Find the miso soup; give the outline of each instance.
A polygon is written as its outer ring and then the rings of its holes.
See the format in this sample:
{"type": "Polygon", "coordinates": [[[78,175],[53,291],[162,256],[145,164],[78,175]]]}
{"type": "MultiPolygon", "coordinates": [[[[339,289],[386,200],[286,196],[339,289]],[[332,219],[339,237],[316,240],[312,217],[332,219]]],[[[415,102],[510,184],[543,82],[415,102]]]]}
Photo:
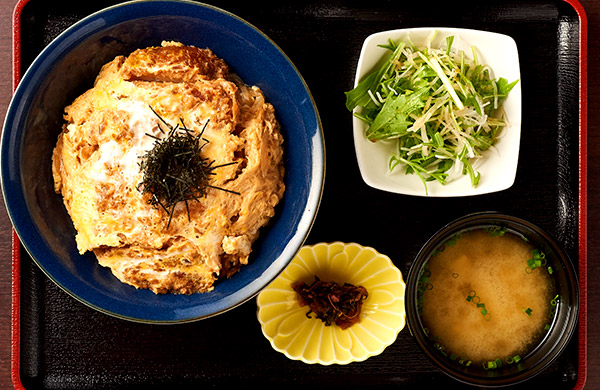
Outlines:
{"type": "Polygon", "coordinates": [[[424,269],[420,280],[419,307],[422,322],[430,338],[442,352],[464,364],[479,364],[487,368],[494,368],[504,362],[512,363],[524,357],[542,338],[551,324],[555,302],[554,286],[551,274],[552,270],[545,262],[544,255],[519,236],[508,232],[501,232],[479,229],[463,233],[448,242],[430,258],[424,269]]]}

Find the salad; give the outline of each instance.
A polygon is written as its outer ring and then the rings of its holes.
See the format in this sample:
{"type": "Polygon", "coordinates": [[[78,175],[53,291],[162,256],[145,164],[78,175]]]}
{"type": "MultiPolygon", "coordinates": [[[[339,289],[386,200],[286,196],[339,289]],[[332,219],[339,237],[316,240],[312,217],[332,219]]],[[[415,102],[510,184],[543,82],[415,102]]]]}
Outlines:
{"type": "Polygon", "coordinates": [[[462,175],[468,175],[472,186],[477,186],[481,177],[475,168],[484,151],[494,147],[507,123],[502,104],[511,90],[520,80],[510,82],[504,78],[493,79],[490,67],[480,63],[476,47],[471,47],[470,58],[464,51],[453,49],[453,36],[446,37],[446,47],[431,48],[432,36],[425,48],[417,48],[409,41],[398,41],[388,40],[388,44],[379,46],[387,51],[387,57],[380,67],[369,74],[352,90],[345,92],[347,109],[366,124],[365,137],[372,142],[388,141],[398,143],[389,159],[389,170],[404,168],[405,174],[417,174],[427,190],[427,182],[436,180],[442,184],[462,175]]]}

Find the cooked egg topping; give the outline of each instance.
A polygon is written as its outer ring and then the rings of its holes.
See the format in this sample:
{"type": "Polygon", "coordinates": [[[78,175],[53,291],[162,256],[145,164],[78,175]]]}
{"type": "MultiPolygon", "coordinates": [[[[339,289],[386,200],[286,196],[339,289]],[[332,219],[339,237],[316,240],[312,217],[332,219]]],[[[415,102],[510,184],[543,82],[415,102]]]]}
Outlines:
{"type": "Polygon", "coordinates": [[[65,109],[66,122],[53,154],[53,172],[56,191],[61,194],[77,232],[75,237],[80,254],[93,250],[101,265],[109,267],[118,279],[139,288],[146,288],[158,293],[193,293],[210,291],[219,277],[230,276],[246,264],[260,229],[267,224],[284,192],[282,154],[282,138],[274,110],[257,87],[248,86],[229,72],[227,65],[208,49],[201,49],[165,41],[162,46],[137,50],[127,57],[119,56],[103,67],[92,88],[84,93],[65,109]],[[140,166],[141,158],[154,147],[156,140],[165,137],[165,124],[184,123],[186,128],[207,140],[201,151],[203,157],[222,167],[214,171],[206,195],[195,200],[177,203],[172,212],[150,204],[150,194],[143,194],[138,188],[143,176],[140,166]]]}

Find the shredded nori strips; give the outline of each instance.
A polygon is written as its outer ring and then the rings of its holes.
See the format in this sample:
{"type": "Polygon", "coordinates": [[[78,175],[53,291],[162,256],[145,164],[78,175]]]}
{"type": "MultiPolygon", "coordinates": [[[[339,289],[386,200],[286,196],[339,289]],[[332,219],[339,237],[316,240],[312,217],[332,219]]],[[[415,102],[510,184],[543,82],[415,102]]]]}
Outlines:
{"type": "Polygon", "coordinates": [[[222,167],[236,163],[235,162],[218,165],[213,165],[214,161],[202,157],[201,152],[203,148],[209,141],[203,136],[208,120],[200,133],[196,134],[185,126],[182,120],[174,126],[170,125],[150,107],[160,120],[169,130],[165,137],[159,138],[149,134],[146,134],[155,139],[154,147],[141,157],[140,169],[143,173],[143,178],[136,188],[143,194],[150,194],[148,202],[151,206],[163,208],[169,215],[168,229],[176,206],[180,201],[185,203],[189,218],[189,210],[188,201],[197,200],[206,196],[208,188],[214,188],[239,195],[239,193],[215,186],[210,184],[210,177],[214,174],[213,170],[222,167]]]}

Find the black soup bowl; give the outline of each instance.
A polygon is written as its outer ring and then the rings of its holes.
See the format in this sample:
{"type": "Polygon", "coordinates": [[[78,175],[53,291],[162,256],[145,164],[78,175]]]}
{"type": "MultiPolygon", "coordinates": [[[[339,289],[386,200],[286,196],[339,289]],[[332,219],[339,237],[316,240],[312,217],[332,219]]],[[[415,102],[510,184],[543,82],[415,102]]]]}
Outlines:
{"type": "MultiPolygon", "coordinates": [[[[520,218],[496,212],[481,212],[467,215],[448,224],[435,233],[422,247],[408,273],[405,301],[407,312],[407,323],[411,333],[427,357],[444,373],[460,382],[481,387],[499,387],[511,385],[531,379],[545,369],[561,355],[576,330],[579,308],[579,288],[577,274],[570,259],[552,237],[536,225],[520,218]],[[461,351],[452,351],[445,347],[443,341],[431,334],[422,319],[422,302],[426,298],[427,290],[436,287],[428,283],[428,278],[432,275],[426,266],[431,258],[466,233],[481,229],[494,232],[510,233],[522,239],[545,255],[545,262],[539,271],[548,272],[554,289],[555,298],[551,302],[552,306],[546,327],[538,341],[531,347],[526,354],[481,364],[473,364],[461,351]]],[[[458,274],[452,274],[453,278],[459,278],[458,274]]]]}

